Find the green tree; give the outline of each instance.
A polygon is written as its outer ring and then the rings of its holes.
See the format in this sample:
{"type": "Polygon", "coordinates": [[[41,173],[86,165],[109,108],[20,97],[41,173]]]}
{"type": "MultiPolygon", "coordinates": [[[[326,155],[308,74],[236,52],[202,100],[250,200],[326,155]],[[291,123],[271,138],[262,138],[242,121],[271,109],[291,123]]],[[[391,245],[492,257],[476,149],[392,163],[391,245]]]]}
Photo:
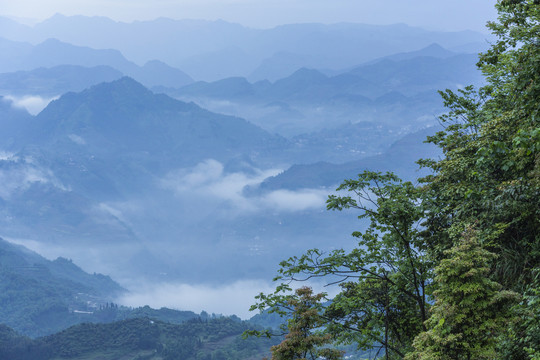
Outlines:
{"type": "Polygon", "coordinates": [[[280,360],[309,359],[313,360],[321,358],[332,360],[342,359],[343,355],[341,351],[324,346],[333,342],[331,335],[317,330],[325,325],[326,321],[320,315],[321,306],[320,302],[324,299],[325,294],[313,294],[312,288],[306,287],[302,287],[296,290],[296,297],[290,297],[286,305],[292,312],[291,317],[288,321],[288,333],[280,344],[276,345],[271,348],[272,356],[272,360],[280,360]]]}
{"type": "Polygon", "coordinates": [[[341,285],[341,291],[324,311],[323,318],[327,321],[326,331],[334,336],[339,341],[346,343],[355,342],[363,351],[379,345],[388,358],[401,358],[410,349],[414,337],[423,330],[429,304],[429,282],[432,265],[424,255],[425,245],[418,229],[419,222],[424,216],[420,190],[408,182],[404,182],[392,174],[383,174],[366,171],[355,180],[347,180],[337,189],[346,191],[354,196],[330,196],[327,203],[330,210],[357,209],[360,213],[359,218],[370,220],[370,225],[366,231],[353,233],[359,244],[349,252],[341,249],[325,255],[317,249],[310,250],[302,257],[294,257],[282,262],[277,280],[285,281],[271,295],[258,295],[259,303],[251,308],[263,310],[268,308],[276,312],[289,301],[289,281],[326,277],[330,283],[341,285]]]}
{"type": "MultiPolygon", "coordinates": [[[[486,278],[502,285],[503,290],[513,291],[523,296],[521,303],[513,307],[514,320],[505,324],[505,334],[497,339],[499,346],[493,358],[516,359],[538,356],[533,350],[539,346],[539,337],[535,335],[538,324],[539,313],[534,301],[538,286],[534,276],[539,272],[540,256],[540,112],[540,2],[536,0],[502,0],[496,4],[499,14],[498,21],[490,22],[488,26],[498,38],[489,51],[481,55],[478,65],[486,77],[487,85],[476,92],[471,86],[457,93],[447,90],[441,93],[450,113],[440,117],[446,129],[428,139],[443,150],[444,158],[438,161],[422,160],[421,164],[435,170],[433,175],[423,179],[426,200],[424,204],[429,215],[424,223],[426,240],[430,243],[427,253],[433,261],[443,263],[449,250],[460,246],[460,235],[473,223],[482,248],[494,254],[486,278]]],[[[470,303],[465,311],[482,313],[481,303],[470,303]]],[[[446,284],[435,281],[439,292],[451,291],[446,284]]],[[[476,328],[495,324],[486,317],[485,322],[476,322],[476,328]]],[[[452,305],[438,298],[439,308],[445,309],[452,305]]],[[[478,287],[479,294],[489,290],[487,279],[483,287],[478,287]]],[[[479,337],[471,340],[480,345],[483,339],[479,337]]],[[[502,333],[494,329],[492,333],[502,333]]]]}
{"type": "Polygon", "coordinates": [[[434,174],[424,179],[427,203],[430,215],[426,222],[426,238],[433,244],[429,248],[434,259],[439,260],[443,258],[444,251],[452,247],[468,224],[474,224],[487,248],[498,255],[497,262],[493,263],[495,280],[507,288],[513,289],[521,293],[531,281],[532,270],[540,263],[540,174],[539,166],[540,134],[539,120],[540,96],[540,6],[537,0],[506,0],[498,2],[499,20],[488,25],[499,38],[490,50],[480,56],[479,66],[485,75],[488,84],[477,92],[471,86],[457,93],[447,90],[441,93],[450,112],[440,118],[446,129],[428,139],[442,149],[445,157],[440,161],[422,160],[421,164],[434,170],[434,174]]]}
{"type": "Polygon", "coordinates": [[[440,262],[435,271],[436,275],[434,279],[439,289],[434,292],[436,301],[431,310],[432,315],[426,323],[429,330],[418,335],[414,342],[415,350],[406,356],[406,360],[449,360],[492,359],[496,358],[496,347],[502,328],[511,318],[510,306],[515,300],[517,293],[501,290],[502,286],[489,278],[490,265],[496,255],[482,248],[473,230],[469,227],[463,235],[460,243],[445,252],[447,257],[440,262]]]}

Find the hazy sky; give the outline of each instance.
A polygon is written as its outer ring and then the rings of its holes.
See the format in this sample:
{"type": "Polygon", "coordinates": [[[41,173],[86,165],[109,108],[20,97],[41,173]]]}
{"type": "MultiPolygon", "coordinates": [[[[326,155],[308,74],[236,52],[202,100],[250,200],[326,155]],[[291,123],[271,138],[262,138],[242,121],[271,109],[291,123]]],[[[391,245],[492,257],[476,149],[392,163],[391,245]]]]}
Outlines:
{"type": "Polygon", "coordinates": [[[71,15],[77,14],[106,16],[121,21],[148,20],[158,17],[168,17],[176,19],[192,18],[213,20],[220,19],[243,24],[252,27],[269,27],[286,23],[315,22],[329,23],[342,22],[355,22],[377,24],[405,23],[410,25],[439,30],[457,30],[470,29],[484,32],[486,20],[495,19],[494,0],[317,0],[0,0],[0,15],[20,18],[45,19],[56,13],[71,15]]]}

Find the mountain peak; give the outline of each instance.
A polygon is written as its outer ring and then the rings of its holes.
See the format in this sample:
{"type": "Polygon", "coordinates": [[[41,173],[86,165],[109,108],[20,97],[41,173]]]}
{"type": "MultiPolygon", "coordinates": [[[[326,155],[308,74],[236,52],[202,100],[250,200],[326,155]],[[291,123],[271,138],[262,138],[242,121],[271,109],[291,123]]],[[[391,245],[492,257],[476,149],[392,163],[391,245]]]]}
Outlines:
{"type": "Polygon", "coordinates": [[[104,82],[91,87],[78,94],[79,98],[89,100],[97,98],[102,99],[107,99],[110,101],[103,101],[103,105],[111,102],[116,102],[120,100],[123,104],[130,104],[134,101],[139,102],[143,102],[143,100],[147,100],[156,95],[140,83],[128,76],[124,76],[116,80],[109,82],[104,82]]]}
{"type": "Polygon", "coordinates": [[[302,67],[293,73],[291,76],[298,77],[307,77],[314,78],[312,77],[322,78],[326,78],[326,76],[318,70],[306,68],[307,67],[302,67]]]}

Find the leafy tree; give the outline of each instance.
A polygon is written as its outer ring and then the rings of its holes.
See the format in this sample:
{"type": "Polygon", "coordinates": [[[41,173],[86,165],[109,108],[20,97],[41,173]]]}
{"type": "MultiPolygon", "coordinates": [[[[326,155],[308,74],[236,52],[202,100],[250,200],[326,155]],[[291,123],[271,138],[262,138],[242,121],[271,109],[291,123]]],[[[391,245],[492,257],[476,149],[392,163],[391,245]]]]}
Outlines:
{"type": "Polygon", "coordinates": [[[473,230],[469,227],[464,234],[459,244],[446,252],[447,258],[443,259],[435,270],[436,274],[435,278],[438,288],[434,293],[436,302],[431,309],[432,315],[427,322],[429,330],[418,335],[414,342],[415,350],[406,356],[406,360],[430,360],[435,359],[446,360],[495,359],[497,340],[503,326],[510,318],[510,305],[515,299],[518,294],[507,291],[501,291],[502,286],[489,278],[490,264],[496,256],[482,247],[473,230]]]}
{"type": "Polygon", "coordinates": [[[540,269],[536,269],[534,280],[528,287],[523,295],[522,301],[513,308],[515,315],[515,320],[508,325],[506,336],[501,338],[500,347],[501,358],[510,359],[525,359],[540,360],[540,269]]]}
{"type": "Polygon", "coordinates": [[[424,160],[419,163],[433,169],[435,174],[424,179],[425,189],[428,194],[430,215],[426,223],[426,238],[430,239],[432,254],[436,260],[442,260],[444,251],[452,247],[468,224],[473,224],[488,248],[499,256],[494,266],[496,281],[521,293],[531,281],[532,270],[540,263],[540,181],[539,158],[540,142],[539,112],[540,104],[540,47],[538,43],[540,34],[540,6],[537,0],[507,0],[498,2],[499,20],[488,25],[499,39],[488,52],[481,55],[479,65],[489,84],[476,92],[471,86],[457,93],[447,90],[441,94],[450,112],[440,118],[446,129],[428,139],[443,150],[445,157],[440,161],[424,160]]]}
{"type": "Polygon", "coordinates": [[[370,220],[370,226],[364,233],[356,232],[352,235],[358,239],[358,246],[348,252],[342,249],[326,254],[316,249],[309,250],[305,255],[282,261],[277,280],[285,281],[271,295],[258,295],[259,303],[251,308],[263,310],[269,307],[270,311],[279,312],[281,307],[290,301],[288,281],[305,280],[316,277],[327,277],[332,284],[340,284],[342,290],[325,310],[323,316],[327,323],[326,331],[342,342],[355,342],[359,348],[366,350],[379,345],[388,358],[401,358],[410,349],[414,337],[423,330],[429,304],[431,263],[424,255],[425,245],[418,229],[418,223],[424,216],[420,191],[409,182],[403,182],[393,174],[383,174],[366,171],[355,180],[347,180],[337,189],[350,191],[355,196],[329,196],[328,209],[339,210],[352,208],[361,211],[359,218],[370,220]]]}
{"type": "MultiPolygon", "coordinates": [[[[481,55],[478,65],[486,77],[488,84],[476,92],[471,86],[456,93],[447,90],[441,93],[450,112],[441,118],[447,129],[428,139],[443,150],[445,157],[439,161],[420,161],[435,171],[434,175],[424,179],[426,195],[425,205],[430,215],[425,223],[425,236],[431,244],[428,252],[433,261],[441,261],[441,267],[448,249],[460,246],[460,234],[472,223],[483,248],[495,254],[496,259],[489,263],[490,271],[485,276],[502,286],[504,290],[511,290],[523,295],[522,302],[513,307],[514,320],[506,323],[504,336],[497,339],[499,346],[495,358],[515,359],[533,358],[539,354],[533,350],[539,347],[537,332],[539,313],[535,300],[538,289],[537,277],[540,261],[540,128],[539,124],[540,96],[540,2],[536,0],[501,0],[496,5],[499,12],[498,21],[487,24],[498,38],[489,51],[481,55]]],[[[482,313],[482,303],[471,303],[468,310],[482,313]]],[[[484,322],[477,321],[476,328],[494,325],[487,317],[484,322]]],[[[440,292],[449,291],[446,284],[435,282],[440,292]]],[[[443,299],[438,299],[441,308],[452,306],[443,299]]],[[[487,279],[483,287],[479,287],[478,292],[489,291],[487,279]]],[[[479,347],[482,343],[482,336],[472,339],[479,347]]]]}
{"type": "Polygon", "coordinates": [[[322,358],[330,360],[342,359],[343,355],[341,351],[323,346],[332,343],[332,335],[325,333],[315,331],[326,324],[326,320],[321,317],[319,313],[321,306],[320,302],[324,299],[324,294],[313,294],[312,288],[306,287],[302,287],[296,290],[296,297],[290,297],[286,305],[292,310],[292,316],[288,322],[288,333],[285,338],[280,344],[276,345],[271,348],[272,356],[272,360],[317,359],[322,358]]]}

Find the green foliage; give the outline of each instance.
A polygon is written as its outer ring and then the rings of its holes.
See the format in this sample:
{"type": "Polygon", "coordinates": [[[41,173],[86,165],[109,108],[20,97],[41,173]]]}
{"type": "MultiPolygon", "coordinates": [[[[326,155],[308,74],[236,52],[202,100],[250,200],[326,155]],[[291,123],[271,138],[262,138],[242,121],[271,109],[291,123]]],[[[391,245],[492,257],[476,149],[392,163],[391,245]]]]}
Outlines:
{"type": "Polygon", "coordinates": [[[173,324],[147,318],[139,318],[124,320],[106,324],[82,323],[58,333],[34,340],[19,335],[5,326],[0,326],[0,358],[13,360],[40,359],[92,359],[97,358],[114,360],[119,358],[160,359],[172,360],[181,359],[189,360],[193,359],[217,359],[238,360],[256,357],[261,358],[268,353],[268,348],[278,342],[274,340],[253,338],[246,341],[241,340],[241,333],[252,328],[251,324],[232,318],[223,317],[205,321],[199,318],[190,320],[181,324],[173,324]]]}
{"type": "Polygon", "coordinates": [[[454,360],[465,359],[495,359],[497,340],[501,333],[502,327],[510,318],[510,305],[518,295],[508,291],[501,291],[501,285],[492,280],[488,276],[490,269],[489,265],[496,256],[492,253],[482,248],[472,229],[468,229],[464,234],[459,244],[444,253],[448,256],[440,262],[436,269],[435,281],[438,287],[434,294],[437,300],[431,310],[432,315],[426,323],[429,330],[418,335],[414,342],[415,351],[407,355],[405,359],[442,359],[454,360]]]}
{"type": "Polygon", "coordinates": [[[294,299],[287,282],[294,280],[305,280],[318,277],[328,277],[333,284],[340,284],[342,290],[325,310],[323,315],[327,323],[327,332],[342,342],[355,342],[360,349],[369,349],[378,344],[391,356],[401,357],[409,349],[415,336],[422,331],[428,308],[430,270],[431,266],[428,259],[423,255],[425,245],[418,229],[418,221],[424,217],[420,191],[408,182],[403,182],[392,174],[383,174],[366,171],[355,180],[347,180],[337,189],[350,191],[356,196],[329,196],[328,209],[339,210],[353,208],[360,211],[359,218],[370,220],[370,225],[364,233],[356,232],[352,235],[358,240],[358,246],[348,252],[340,249],[326,255],[316,249],[309,250],[304,256],[291,258],[282,262],[277,279],[287,281],[279,286],[273,294],[257,296],[259,303],[251,308],[262,310],[269,308],[269,312],[285,313],[283,307],[294,299]]]}
{"type": "Polygon", "coordinates": [[[336,359],[340,359],[344,356],[341,351],[323,346],[333,342],[331,335],[315,331],[326,324],[326,320],[319,314],[322,309],[321,301],[325,299],[325,294],[313,294],[312,288],[306,287],[302,287],[295,291],[296,297],[291,297],[286,305],[292,310],[291,318],[288,321],[288,333],[280,344],[272,347],[272,360],[316,359],[323,358],[330,360],[336,359]]]}
{"type": "Polygon", "coordinates": [[[444,159],[437,161],[420,161],[422,165],[430,167],[436,174],[423,180],[429,194],[431,215],[426,223],[426,232],[432,239],[434,257],[439,260],[443,257],[443,252],[450,248],[468,224],[474,224],[489,249],[499,255],[495,268],[497,279],[502,285],[521,292],[531,280],[531,271],[540,261],[540,209],[538,205],[540,196],[539,169],[540,131],[539,126],[540,53],[538,45],[539,24],[539,5],[533,1],[500,1],[497,6],[500,14],[499,22],[488,25],[500,39],[487,53],[481,56],[479,65],[488,79],[488,85],[477,92],[470,86],[457,94],[447,90],[441,93],[450,112],[440,118],[447,129],[428,139],[443,150],[444,159]]]}
{"type": "Polygon", "coordinates": [[[353,233],[359,245],[350,251],[338,250],[326,255],[314,248],[302,256],[283,261],[276,280],[285,281],[270,295],[259,294],[256,309],[279,312],[290,296],[290,281],[324,277],[332,284],[340,283],[341,291],[323,313],[327,322],[326,331],[344,342],[356,343],[361,349],[380,344],[386,358],[433,359],[538,359],[539,338],[538,279],[540,259],[540,64],[540,2],[536,0],[501,0],[496,4],[500,19],[487,25],[499,39],[490,50],[480,56],[479,66],[487,80],[487,86],[477,90],[470,86],[455,92],[447,90],[440,93],[449,112],[440,118],[445,129],[427,139],[442,150],[444,157],[438,160],[420,160],[418,164],[431,170],[432,174],[420,180],[421,187],[400,181],[394,175],[365,172],[356,180],[346,180],[337,190],[348,190],[353,196],[329,196],[328,209],[339,210],[353,208],[361,211],[359,218],[370,220],[370,227],[364,232],[353,233]]]}
{"type": "Polygon", "coordinates": [[[54,261],[50,261],[20,246],[14,245],[0,238],[0,323],[4,323],[22,334],[33,337],[46,335],[89,319],[87,314],[76,314],[73,310],[90,311],[89,305],[105,301],[104,296],[114,297],[123,290],[120,286],[108,277],[97,274],[91,275],[86,273],[70,261],[61,257],[54,261]]]}
{"type": "Polygon", "coordinates": [[[536,360],[540,359],[540,269],[536,269],[533,282],[528,286],[522,297],[522,301],[513,308],[515,318],[507,329],[507,336],[501,339],[499,350],[502,355],[501,358],[510,359],[527,359],[536,360]]]}

